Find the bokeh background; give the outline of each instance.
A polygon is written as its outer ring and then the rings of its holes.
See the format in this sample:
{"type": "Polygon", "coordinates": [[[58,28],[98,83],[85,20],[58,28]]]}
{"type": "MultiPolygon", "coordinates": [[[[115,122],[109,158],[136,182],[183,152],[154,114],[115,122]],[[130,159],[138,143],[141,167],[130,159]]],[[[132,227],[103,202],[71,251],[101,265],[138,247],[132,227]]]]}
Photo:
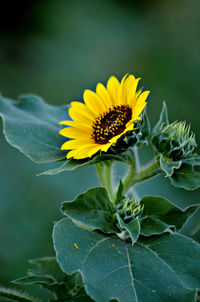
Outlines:
{"type": "MultiPolygon", "coordinates": [[[[119,79],[127,72],[142,77],[141,86],[151,91],[148,110],[152,126],[157,121],[163,100],[167,102],[170,120],[186,120],[191,126],[196,135],[197,142],[200,143],[199,119],[200,105],[200,20],[199,16],[200,0],[165,1],[153,0],[127,1],[121,0],[76,0],[72,1],[30,0],[21,5],[17,2],[4,4],[0,20],[0,91],[5,96],[14,98],[23,93],[33,93],[41,95],[49,104],[59,105],[75,100],[81,100],[84,88],[94,89],[97,82],[106,82],[109,76],[116,75],[119,79]]],[[[61,218],[59,208],[62,201],[73,199],[77,194],[97,184],[97,180],[94,167],[89,167],[56,176],[35,176],[40,172],[50,167],[34,164],[5,142],[1,130],[0,139],[0,283],[8,286],[10,281],[25,274],[28,259],[53,254],[51,235],[53,222],[61,218]]],[[[162,194],[177,204],[197,203],[200,199],[200,189],[190,193],[172,188],[164,177],[159,177],[137,188],[140,195],[152,194],[157,195],[162,194]]],[[[183,228],[183,232],[199,240],[200,233],[195,231],[198,227],[200,214],[196,214],[190,222],[183,228]]],[[[151,154],[147,147],[142,152],[141,156],[144,163],[151,154]]]]}

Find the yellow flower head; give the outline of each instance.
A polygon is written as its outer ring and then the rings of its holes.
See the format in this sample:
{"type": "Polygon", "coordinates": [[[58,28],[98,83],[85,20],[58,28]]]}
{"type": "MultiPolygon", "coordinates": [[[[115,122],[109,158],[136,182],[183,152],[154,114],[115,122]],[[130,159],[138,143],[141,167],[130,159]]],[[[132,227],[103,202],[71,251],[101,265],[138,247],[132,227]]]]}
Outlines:
{"type": "Polygon", "coordinates": [[[62,145],[61,150],[72,150],[67,154],[67,158],[81,159],[90,157],[100,151],[107,152],[110,146],[116,143],[118,139],[128,131],[134,130],[134,123],[141,119],[141,114],[145,106],[149,91],[142,92],[142,90],[136,91],[140,78],[136,78],[132,75],[128,75],[126,74],[121,81],[121,84],[113,75],[109,78],[106,89],[101,83],[97,83],[96,93],[87,89],[84,91],[83,98],[85,103],[77,102],[71,102],[71,108],[69,108],[69,114],[72,120],[63,121],[59,123],[61,124],[69,126],[61,130],[59,133],[64,136],[71,139],[62,145]]]}

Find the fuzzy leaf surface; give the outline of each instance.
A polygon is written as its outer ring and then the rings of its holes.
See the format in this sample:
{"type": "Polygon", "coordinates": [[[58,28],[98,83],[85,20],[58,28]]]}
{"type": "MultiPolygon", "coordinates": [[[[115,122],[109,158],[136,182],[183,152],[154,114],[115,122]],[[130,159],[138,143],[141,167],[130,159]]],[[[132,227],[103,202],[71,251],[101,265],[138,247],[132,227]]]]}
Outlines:
{"type": "Polygon", "coordinates": [[[173,175],[170,178],[171,183],[176,187],[182,188],[188,190],[194,190],[200,187],[200,173],[194,170],[193,166],[192,166],[188,164],[183,164],[179,170],[175,171],[173,175]]]}
{"type": "Polygon", "coordinates": [[[120,227],[121,228],[124,230],[126,230],[129,235],[128,234],[127,238],[130,237],[132,241],[132,245],[133,244],[138,240],[140,233],[140,222],[138,217],[131,221],[132,222],[126,223],[124,222],[118,214],[116,214],[117,219],[120,227]]]}
{"type": "Polygon", "coordinates": [[[64,272],[71,274],[77,271],[81,273],[87,293],[97,302],[107,302],[113,299],[123,302],[138,302],[142,301],[155,302],[195,302],[196,288],[200,288],[200,249],[198,244],[192,240],[179,234],[164,234],[160,236],[149,237],[138,241],[132,246],[131,242],[121,240],[113,236],[106,236],[103,234],[95,232],[90,232],[78,227],[68,218],[62,220],[55,225],[53,234],[54,246],[59,264],[64,272]],[[74,244],[78,244],[79,248],[75,248],[74,244]]]}
{"type": "Polygon", "coordinates": [[[106,233],[111,233],[116,232],[116,229],[114,215],[114,209],[112,204],[109,199],[107,192],[104,188],[98,187],[90,189],[84,193],[75,198],[76,199],[72,201],[67,201],[62,204],[62,212],[69,217],[74,221],[84,227],[88,227],[92,229],[97,229],[101,230],[106,233]]]}
{"type": "Polygon", "coordinates": [[[165,232],[169,232],[173,230],[179,230],[191,215],[195,213],[200,206],[192,206],[185,209],[184,211],[180,209],[167,200],[161,197],[145,196],[139,203],[144,206],[142,214],[141,225],[141,234],[145,236],[149,236],[161,234],[165,232]]]}
{"type": "Polygon", "coordinates": [[[163,155],[161,155],[159,160],[161,169],[165,172],[166,176],[170,176],[174,173],[175,169],[179,169],[182,163],[182,161],[177,161],[177,162],[166,160],[163,155]]]}
{"type": "Polygon", "coordinates": [[[18,100],[16,101],[0,97],[0,115],[3,121],[3,132],[8,143],[23,153],[34,162],[44,163],[62,160],[66,157],[66,153],[60,150],[62,144],[64,141],[62,136],[58,133],[61,128],[58,124],[61,120],[66,119],[67,114],[67,106],[59,107],[52,106],[47,104],[38,96],[29,94],[31,95],[26,95],[20,96],[18,100]]]}

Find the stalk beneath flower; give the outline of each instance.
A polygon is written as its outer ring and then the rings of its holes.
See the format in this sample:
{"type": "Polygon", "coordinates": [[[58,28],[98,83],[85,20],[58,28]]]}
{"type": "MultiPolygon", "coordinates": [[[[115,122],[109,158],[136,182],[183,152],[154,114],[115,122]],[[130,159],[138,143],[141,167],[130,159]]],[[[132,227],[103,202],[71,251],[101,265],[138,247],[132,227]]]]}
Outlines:
{"type": "Polygon", "coordinates": [[[161,170],[158,162],[154,160],[148,165],[149,166],[144,167],[140,170],[139,171],[135,171],[135,167],[134,169],[131,164],[129,171],[123,183],[124,187],[124,193],[127,193],[130,188],[136,184],[142,182],[158,175],[163,171],[161,170]]]}
{"type": "Polygon", "coordinates": [[[110,161],[105,161],[104,163],[100,163],[96,164],[97,176],[98,174],[99,181],[102,186],[106,189],[110,199],[114,204],[115,196],[115,195],[113,192],[112,175],[112,166],[113,162],[109,160],[110,161]]]}
{"type": "Polygon", "coordinates": [[[102,186],[105,187],[104,174],[104,165],[101,161],[100,163],[98,163],[94,166],[96,166],[96,169],[99,181],[102,186]]]}

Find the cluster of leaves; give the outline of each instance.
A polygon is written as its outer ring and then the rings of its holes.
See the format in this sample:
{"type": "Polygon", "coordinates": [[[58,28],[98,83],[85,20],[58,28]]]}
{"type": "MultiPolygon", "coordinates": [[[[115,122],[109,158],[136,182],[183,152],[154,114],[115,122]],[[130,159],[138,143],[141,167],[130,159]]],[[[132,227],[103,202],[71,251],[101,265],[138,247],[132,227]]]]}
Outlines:
{"type": "MultiPolygon", "coordinates": [[[[76,273],[71,276],[66,275],[60,268],[57,262],[55,257],[47,257],[43,258],[30,260],[30,264],[34,265],[34,269],[28,270],[27,276],[13,281],[13,283],[23,285],[39,285],[43,288],[48,289],[52,294],[52,298],[49,302],[57,302],[55,301],[64,302],[92,302],[91,298],[85,293],[84,287],[79,273],[76,273]]],[[[39,302],[43,299],[38,299],[22,294],[15,290],[0,288],[0,296],[10,302],[16,301],[33,302],[39,302]]]]}
{"type": "Polygon", "coordinates": [[[122,301],[196,301],[196,289],[200,287],[199,269],[200,249],[197,243],[178,232],[187,219],[197,210],[199,206],[192,206],[182,210],[164,198],[149,196],[144,197],[140,202],[142,213],[127,223],[125,221],[111,202],[104,188],[92,188],[72,201],[64,202],[62,206],[62,212],[68,217],[55,224],[53,236],[57,259],[63,271],[69,274],[80,271],[87,292],[96,302],[104,302],[114,299],[122,301]],[[65,237],[66,233],[74,235],[65,237]]]}
{"type": "MultiPolygon", "coordinates": [[[[44,258],[31,261],[37,268],[28,272],[28,276],[14,281],[20,284],[38,284],[53,292],[54,296],[51,301],[90,301],[105,302],[116,300],[122,302],[147,301],[151,302],[172,301],[192,302],[197,300],[197,291],[200,287],[200,248],[198,243],[187,237],[181,235],[180,230],[184,224],[197,210],[198,206],[191,206],[187,208],[179,208],[169,201],[161,197],[147,196],[136,202],[125,198],[123,185],[121,181],[115,198],[111,201],[106,190],[101,187],[90,189],[77,197],[72,201],[65,201],[62,205],[62,211],[67,217],[55,224],[53,232],[53,240],[57,258],[44,258]]],[[[134,133],[129,133],[114,145],[108,154],[102,154],[86,160],[66,160],[66,153],[59,149],[64,140],[58,133],[60,128],[59,121],[66,119],[67,107],[55,107],[48,105],[39,97],[33,95],[21,96],[18,101],[0,98],[0,114],[3,120],[4,135],[9,143],[17,148],[32,160],[40,163],[62,161],[62,165],[58,168],[47,171],[42,174],[53,175],[79,167],[109,160],[115,160],[125,162],[130,165],[135,160],[133,146],[139,148],[142,144],[147,143],[150,136],[150,127],[146,113],[134,133]]],[[[186,156],[175,161],[162,152],[158,147],[157,142],[165,126],[169,125],[165,103],[158,123],[153,129],[152,140],[159,166],[174,186],[180,187],[191,190],[200,186],[200,174],[194,170],[194,166],[200,163],[199,156],[191,151],[186,156]]],[[[21,294],[1,288],[0,295],[7,301],[39,302],[39,300],[21,294]]]]}

